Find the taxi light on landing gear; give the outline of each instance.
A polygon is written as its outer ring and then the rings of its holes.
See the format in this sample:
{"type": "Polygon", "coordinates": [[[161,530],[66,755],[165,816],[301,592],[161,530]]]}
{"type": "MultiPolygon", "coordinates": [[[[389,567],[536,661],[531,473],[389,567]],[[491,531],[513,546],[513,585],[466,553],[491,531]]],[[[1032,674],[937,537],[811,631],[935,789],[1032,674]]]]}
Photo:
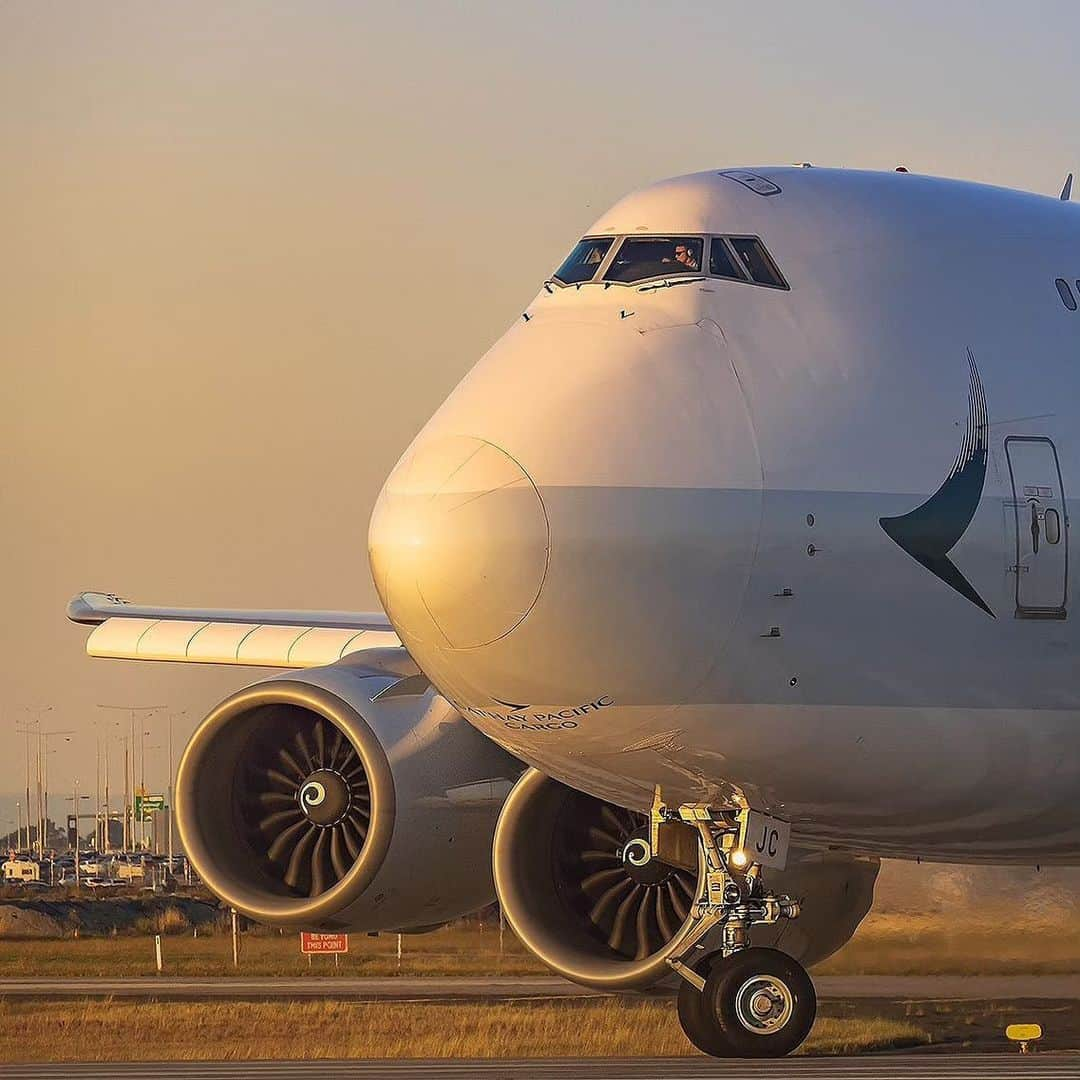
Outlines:
{"type": "Polygon", "coordinates": [[[737,848],[731,852],[729,860],[732,866],[739,869],[746,867],[749,861],[747,853],[741,848],[737,848]]]}

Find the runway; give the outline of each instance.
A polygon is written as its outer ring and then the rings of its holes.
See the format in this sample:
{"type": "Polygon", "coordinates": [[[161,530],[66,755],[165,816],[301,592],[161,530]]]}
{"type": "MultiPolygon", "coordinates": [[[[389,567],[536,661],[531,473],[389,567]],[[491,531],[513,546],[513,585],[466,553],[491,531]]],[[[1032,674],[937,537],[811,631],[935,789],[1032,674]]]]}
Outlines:
{"type": "Polygon", "coordinates": [[[456,1061],[417,1061],[199,1062],[131,1064],[9,1065],[3,1067],[4,1080],[239,1080],[314,1080],[329,1077],[342,1080],[468,1080],[698,1080],[709,1078],[728,1080],[821,1080],[855,1078],[890,1080],[1057,1080],[1080,1078],[1080,1056],[1049,1054],[944,1055],[925,1053],[912,1055],[871,1055],[855,1058],[798,1058],[775,1061],[719,1061],[701,1058],[598,1060],[456,1061]]]}
{"type": "MultiPolygon", "coordinates": [[[[366,1001],[438,1001],[478,999],[514,1000],[604,996],[602,992],[579,986],[558,977],[384,977],[374,978],[318,977],[285,978],[259,977],[184,978],[147,976],[119,978],[0,978],[0,997],[85,997],[152,998],[166,1000],[222,998],[236,1000],[307,999],[366,1001]]],[[[894,976],[868,975],[864,976],[822,976],[814,979],[819,998],[825,1000],[887,999],[892,1000],[1080,1000],[1080,975],[1002,976],[894,976]]]]}

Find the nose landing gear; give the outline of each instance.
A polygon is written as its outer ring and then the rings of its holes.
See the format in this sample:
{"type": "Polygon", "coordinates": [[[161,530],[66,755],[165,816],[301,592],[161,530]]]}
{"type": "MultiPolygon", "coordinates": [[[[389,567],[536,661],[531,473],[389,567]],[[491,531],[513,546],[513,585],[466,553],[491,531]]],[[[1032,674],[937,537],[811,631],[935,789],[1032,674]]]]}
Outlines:
{"type": "MultiPolygon", "coordinates": [[[[681,978],[678,995],[678,1017],[688,1039],[703,1052],[718,1057],[781,1057],[795,1050],[808,1034],[816,1016],[816,995],[808,974],[798,962],[779,950],[749,946],[750,927],[798,917],[800,905],[789,897],[767,893],[760,877],[760,866],[750,862],[738,847],[739,823],[733,816],[699,805],[685,805],[671,815],[657,794],[650,821],[650,855],[663,859],[666,847],[681,846],[685,859],[688,825],[694,827],[706,875],[705,887],[691,912],[691,923],[677,953],[666,961],[681,978]],[[706,953],[701,943],[710,932],[720,928],[722,948],[706,953]]],[[[635,860],[642,865],[642,851],[635,849],[635,860]]]]}
{"type": "Polygon", "coordinates": [[[699,1050],[716,1057],[781,1057],[794,1051],[808,1035],[816,1016],[816,997],[810,977],[798,962],[777,949],[748,947],[726,956],[719,951],[698,959],[694,970],[705,979],[702,991],[684,979],[678,991],[678,1016],[685,1034],[699,1050]]]}

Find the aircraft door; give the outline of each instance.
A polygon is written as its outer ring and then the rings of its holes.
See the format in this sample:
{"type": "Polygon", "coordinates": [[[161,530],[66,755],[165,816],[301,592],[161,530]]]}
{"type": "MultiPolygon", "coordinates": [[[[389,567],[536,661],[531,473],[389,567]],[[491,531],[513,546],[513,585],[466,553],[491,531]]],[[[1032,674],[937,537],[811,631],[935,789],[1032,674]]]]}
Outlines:
{"type": "Polygon", "coordinates": [[[1047,437],[1010,436],[1004,440],[1012,488],[1012,505],[1006,509],[1008,539],[1015,557],[1011,566],[1016,582],[1016,618],[1066,619],[1068,574],[1068,517],[1058,457],[1054,443],[1047,437]]]}

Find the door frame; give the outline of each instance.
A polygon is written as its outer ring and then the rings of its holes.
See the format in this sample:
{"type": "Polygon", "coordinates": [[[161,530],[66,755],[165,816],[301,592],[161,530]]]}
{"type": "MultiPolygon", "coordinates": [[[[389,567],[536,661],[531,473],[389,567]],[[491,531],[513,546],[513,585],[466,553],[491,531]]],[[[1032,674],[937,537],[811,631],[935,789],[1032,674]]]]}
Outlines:
{"type": "Polygon", "coordinates": [[[1047,436],[1009,435],[1004,440],[1004,450],[1009,472],[1014,521],[1014,554],[1013,571],[1016,577],[1015,590],[1015,617],[1023,619],[1050,619],[1063,620],[1067,618],[1069,575],[1069,514],[1058,452],[1053,440],[1047,436]],[[1043,443],[1049,445],[1057,474],[1063,521],[1064,563],[1062,602],[1059,607],[1039,607],[1025,606],[1021,601],[1020,540],[1019,507],[1021,499],[1017,489],[1009,447],[1012,442],[1043,443]]]}

